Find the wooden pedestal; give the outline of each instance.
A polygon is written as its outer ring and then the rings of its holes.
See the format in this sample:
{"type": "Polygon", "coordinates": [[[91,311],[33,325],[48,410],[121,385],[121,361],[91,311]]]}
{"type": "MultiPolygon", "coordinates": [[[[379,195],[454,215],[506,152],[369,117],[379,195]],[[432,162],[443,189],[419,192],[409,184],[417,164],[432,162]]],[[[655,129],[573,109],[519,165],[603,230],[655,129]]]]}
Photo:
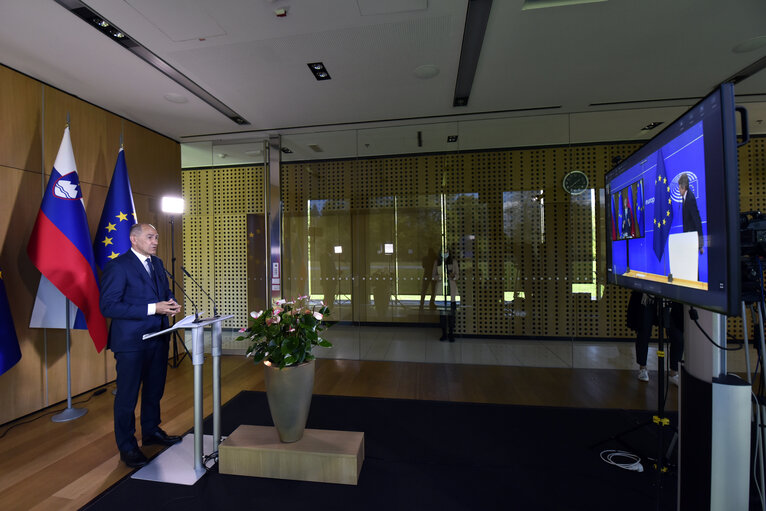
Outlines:
{"type": "Polygon", "coordinates": [[[302,439],[293,443],[281,443],[275,428],[271,427],[248,425],[241,425],[219,445],[219,473],[227,474],[356,485],[364,458],[364,433],[342,431],[306,429],[302,439]]]}

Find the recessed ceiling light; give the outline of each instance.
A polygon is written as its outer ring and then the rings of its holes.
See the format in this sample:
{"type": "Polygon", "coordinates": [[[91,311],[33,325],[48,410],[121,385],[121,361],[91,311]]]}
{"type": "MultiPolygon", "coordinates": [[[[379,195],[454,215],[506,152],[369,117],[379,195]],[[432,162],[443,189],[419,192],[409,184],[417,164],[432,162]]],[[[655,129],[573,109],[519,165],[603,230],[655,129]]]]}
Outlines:
{"type": "Polygon", "coordinates": [[[330,75],[322,62],[317,62],[313,63],[309,63],[307,64],[311,71],[314,75],[317,80],[327,80],[332,79],[330,75]]]}
{"type": "Polygon", "coordinates": [[[187,97],[180,94],[174,93],[166,93],[163,97],[168,101],[174,103],[181,104],[189,102],[187,97]]]}
{"type": "Polygon", "coordinates": [[[763,47],[766,46],[766,36],[759,36],[747,40],[740,43],[733,47],[732,51],[735,53],[743,53],[750,52],[763,47]]]}
{"type": "Polygon", "coordinates": [[[447,137],[447,141],[448,143],[452,143],[457,142],[458,136],[456,135],[451,135],[447,137]]]}
{"type": "Polygon", "coordinates": [[[439,74],[440,70],[436,65],[430,64],[426,64],[416,67],[413,73],[417,78],[426,79],[433,78],[439,74]]]}
{"type": "Polygon", "coordinates": [[[289,148],[287,147],[282,147],[281,150],[284,154],[290,154],[294,152],[289,148]]]}

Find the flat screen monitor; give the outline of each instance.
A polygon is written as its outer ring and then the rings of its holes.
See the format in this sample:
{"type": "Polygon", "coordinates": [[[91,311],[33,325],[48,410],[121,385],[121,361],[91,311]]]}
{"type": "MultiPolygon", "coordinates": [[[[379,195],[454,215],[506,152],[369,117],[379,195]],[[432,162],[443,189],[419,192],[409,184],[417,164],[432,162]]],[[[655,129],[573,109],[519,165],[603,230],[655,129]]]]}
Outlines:
{"type": "Polygon", "coordinates": [[[733,85],[724,83],[609,172],[605,177],[607,282],[728,315],[740,315],[740,250],[737,149],[733,85]]]}

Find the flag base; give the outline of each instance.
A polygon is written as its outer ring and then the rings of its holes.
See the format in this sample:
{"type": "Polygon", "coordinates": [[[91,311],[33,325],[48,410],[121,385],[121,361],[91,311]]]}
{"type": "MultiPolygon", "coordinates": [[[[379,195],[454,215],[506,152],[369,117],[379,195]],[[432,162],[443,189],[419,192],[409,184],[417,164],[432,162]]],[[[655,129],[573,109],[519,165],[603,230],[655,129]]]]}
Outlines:
{"type": "Polygon", "coordinates": [[[77,419],[84,415],[88,412],[88,408],[77,408],[69,407],[55,415],[50,419],[54,422],[66,422],[77,419]]]}

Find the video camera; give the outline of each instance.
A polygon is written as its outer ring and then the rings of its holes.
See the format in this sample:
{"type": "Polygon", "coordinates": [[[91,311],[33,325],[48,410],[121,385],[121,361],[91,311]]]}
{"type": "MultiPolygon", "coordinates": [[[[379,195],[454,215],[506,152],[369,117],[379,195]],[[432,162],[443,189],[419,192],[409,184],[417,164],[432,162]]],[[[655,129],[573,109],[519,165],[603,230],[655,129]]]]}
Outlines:
{"type": "Polygon", "coordinates": [[[742,269],[741,275],[742,281],[742,300],[747,303],[758,302],[762,300],[762,291],[763,265],[760,260],[766,256],[766,215],[758,211],[740,212],[740,238],[742,269]]]}

